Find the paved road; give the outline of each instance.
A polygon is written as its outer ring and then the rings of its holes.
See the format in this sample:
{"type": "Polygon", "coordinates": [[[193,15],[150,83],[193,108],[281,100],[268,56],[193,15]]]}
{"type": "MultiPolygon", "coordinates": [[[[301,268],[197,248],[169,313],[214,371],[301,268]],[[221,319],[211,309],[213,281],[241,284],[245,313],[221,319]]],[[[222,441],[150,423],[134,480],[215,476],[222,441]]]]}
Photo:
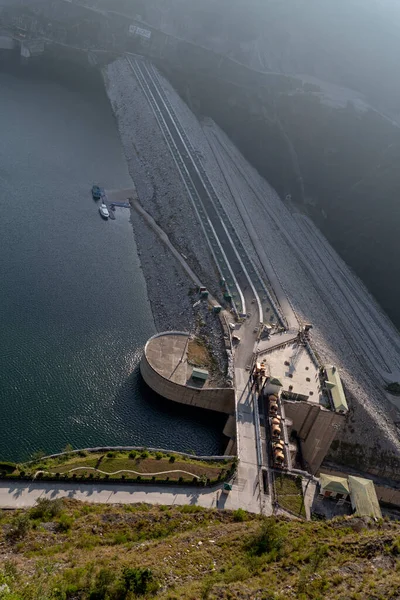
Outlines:
{"type": "Polygon", "coordinates": [[[142,502],[157,505],[175,505],[196,504],[206,508],[231,509],[242,507],[252,512],[259,512],[259,506],[248,503],[243,503],[239,487],[236,483],[233,490],[228,495],[222,492],[222,487],[212,488],[185,487],[179,488],[171,486],[137,486],[104,484],[106,485],[53,482],[44,482],[36,481],[30,483],[20,481],[12,483],[0,482],[0,508],[7,509],[28,508],[34,506],[39,498],[70,498],[91,503],[120,504],[133,504],[142,502]]]}

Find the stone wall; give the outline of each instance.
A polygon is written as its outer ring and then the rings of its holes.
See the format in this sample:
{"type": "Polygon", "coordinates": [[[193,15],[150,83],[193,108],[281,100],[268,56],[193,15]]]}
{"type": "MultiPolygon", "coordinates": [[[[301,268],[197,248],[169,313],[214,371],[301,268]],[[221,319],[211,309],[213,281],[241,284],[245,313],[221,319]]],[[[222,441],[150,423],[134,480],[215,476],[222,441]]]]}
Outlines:
{"type": "Polygon", "coordinates": [[[140,371],[143,378],[148,386],[161,396],[172,401],[205,409],[224,413],[229,415],[234,413],[235,405],[235,392],[233,388],[210,388],[200,389],[175,383],[167,379],[154,370],[149,363],[144,353],[140,363],[140,371]]]}

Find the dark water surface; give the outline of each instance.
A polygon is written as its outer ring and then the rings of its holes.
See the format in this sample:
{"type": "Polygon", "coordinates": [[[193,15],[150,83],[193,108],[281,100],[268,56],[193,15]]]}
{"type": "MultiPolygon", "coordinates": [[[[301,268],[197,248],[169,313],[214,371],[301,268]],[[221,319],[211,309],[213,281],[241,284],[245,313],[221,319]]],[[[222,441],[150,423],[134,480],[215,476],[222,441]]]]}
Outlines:
{"type": "Polygon", "coordinates": [[[122,188],[131,186],[114,119],[107,100],[98,80],[79,90],[63,81],[47,80],[33,69],[4,71],[0,68],[0,349],[0,458],[22,460],[36,450],[57,451],[70,442],[75,448],[102,445],[153,445],[182,450],[192,449],[199,453],[213,453],[221,450],[222,418],[169,403],[150,392],[140,378],[137,366],[145,340],[155,332],[153,320],[127,209],[119,209],[116,221],[103,222],[89,193],[92,182],[99,182],[107,188],[122,188]]]}

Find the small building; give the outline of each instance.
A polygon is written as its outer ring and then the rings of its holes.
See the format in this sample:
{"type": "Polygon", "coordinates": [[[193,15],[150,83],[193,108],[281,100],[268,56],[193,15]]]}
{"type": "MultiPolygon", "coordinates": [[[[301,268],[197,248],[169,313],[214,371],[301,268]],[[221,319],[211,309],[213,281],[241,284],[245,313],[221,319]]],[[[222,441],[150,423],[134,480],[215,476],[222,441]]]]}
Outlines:
{"type": "Polygon", "coordinates": [[[194,379],[199,380],[204,382],[207,381],[209,375],[208,370],[197,368],[193,368],[191,377],[194,379]]]}
{"type": "Polygon", "coordinates": [[[223,491],[224,493],[229,494],[230,491],[232,491],[232,487],[233,487],[231,483],[225,482],[224,481],[223,487],[223,491]]]}
{"type": "Polygon", "coordinates": [[[368,479],[352,476],[344,477],[321,473],[320,476],[320,497],[337,500],[339,505],[346,503],[350,503],[353,511],[357,516],[370,517],[378,519],[382,518],[381,512],[373,481],[368,479]]]}
{"type": "Polygon", "coordinates": [[[374,484],[372,480],[362,478],[353,476],[349,476],[348,478],[350,490],[350,494],[352,507],[356,514],[360,516],[369,516],[378,519],[382,518],[382,516],[374,484]]]}
{"type": "Polygon", "coordinates": [[[332,475],[326,474],[321,473],[320,478],[320,494],[325,498],[330,498],[344,501],[349,500],[350,491],[348,482],[346,478],[332,475]]]}
{"type": "Polygon", "coordinates": [[[335,366],[330,366],[325,368],[326,377],[325,386],[327,390],[331,397],[335,412],[339,413],[344,414],[348,412],[348,406],[339,373],[335,366]]]}

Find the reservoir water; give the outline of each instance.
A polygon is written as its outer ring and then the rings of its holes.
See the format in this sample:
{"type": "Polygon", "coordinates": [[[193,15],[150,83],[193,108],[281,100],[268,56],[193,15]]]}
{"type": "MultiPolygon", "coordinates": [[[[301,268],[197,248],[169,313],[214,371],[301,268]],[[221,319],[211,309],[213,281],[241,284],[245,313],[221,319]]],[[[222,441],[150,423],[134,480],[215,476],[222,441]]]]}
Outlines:
{"type": "Polygon", "coordinates": [[[39,449],[49,452],[59,451],[68,443],[77,448],[101,445],[145,445],[208,453],[221,452],[223,418],[166,402],[146,388],[138,373],[138,363],[144,343],[155,331],[128,211],[119,208],[116,221],[102,221],[88,190],[97,181],[109,189],[131,187],[131,181],[123,155],[114,118],[98,78],[77,87],[44,74],[43,69],[2,68],[0,63],[0,310],[0,457],[21,461],[39,449]]]}

